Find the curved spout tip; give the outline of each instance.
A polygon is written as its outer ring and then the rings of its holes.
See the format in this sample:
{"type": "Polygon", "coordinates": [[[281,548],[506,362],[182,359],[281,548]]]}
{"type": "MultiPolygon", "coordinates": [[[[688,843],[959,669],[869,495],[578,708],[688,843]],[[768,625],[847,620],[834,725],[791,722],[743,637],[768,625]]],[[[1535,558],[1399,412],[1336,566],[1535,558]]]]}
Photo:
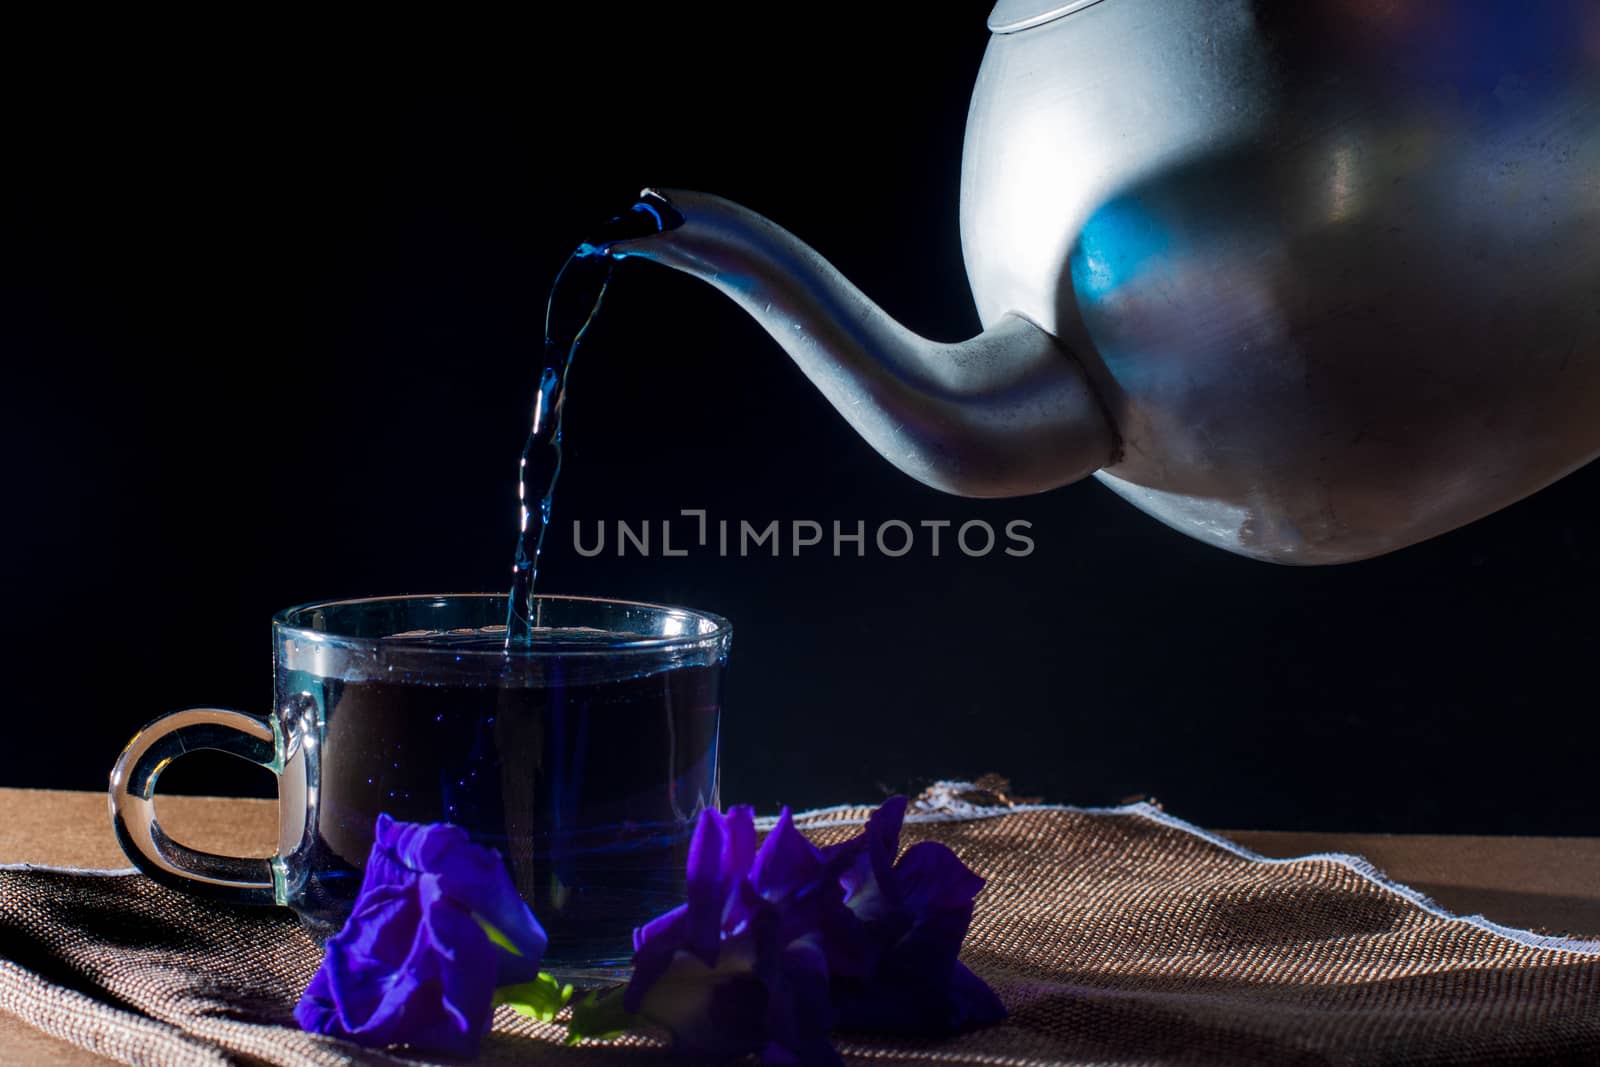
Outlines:
{"type": "Polygon", "coordinates": [[[685,222],[684,217],[667,195],[652,187],[646,187],[640,191],[634,210],[647,212],[654,217],[658,233],[678,228],[685,222]]]}

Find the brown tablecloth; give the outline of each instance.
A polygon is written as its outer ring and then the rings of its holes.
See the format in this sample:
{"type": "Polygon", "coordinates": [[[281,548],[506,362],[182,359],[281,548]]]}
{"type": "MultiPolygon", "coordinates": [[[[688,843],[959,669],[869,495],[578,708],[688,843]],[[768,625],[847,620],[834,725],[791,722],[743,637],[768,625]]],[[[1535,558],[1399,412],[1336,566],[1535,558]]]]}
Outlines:
{"type": "MultiPolygon", "coordinates": [[[[945,799],[907,825],[905,840],[941,839],[987,878],[965,959],[998,990],[1012,1014],[1005,1024],[939,1043],[839,1035],[852,1061],[1006,1065],[1127,1063],[1600,1063],[1600,944],[1529,935],[1450,916],[1349,857],[1319,856],[1287,861],[1261,859],[1142,805],[1108,811],[974,809],[945,799]]],[[[317,964],[317,948],[286,912],[220,908],[162,889],[137,875],[0,869],[0,1007],[58,1036],[123,1062],[141,1064],[423,1062],[400,1055],[377,1055],[294,1030],[289,1010],[317,964]]],[[[502,1012],[482,1062],[652,1063],[662,1057],[643,1036],[616,1046],[559,1047],[560,1031],[502,1012]]],[[[840,809],[810,814],[803,823],[820,842],[856,832],[865,810],[840,809]]]]}

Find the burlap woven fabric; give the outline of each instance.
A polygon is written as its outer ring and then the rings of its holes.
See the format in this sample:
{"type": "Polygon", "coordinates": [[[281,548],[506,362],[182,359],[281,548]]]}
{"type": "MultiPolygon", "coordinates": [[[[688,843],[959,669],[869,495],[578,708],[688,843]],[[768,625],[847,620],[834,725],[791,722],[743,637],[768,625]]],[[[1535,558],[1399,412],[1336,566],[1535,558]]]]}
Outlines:
{"type": "MultiPolygon", "coordinates": [[[[937,1043],[840,1034],[838,1044],[852,1062],[1016,1065],[1175,1063],[1354,1064],[1600,1063],[1600,944],[1541,938],[1449,916],[1344,856],[1270,862],[1241,852],[1146,805],[1103,812],[1052,807],[912,816],[903,840],[942,840],[987,879],[964,959],[999,991],[1011,1014],[1005,1024],[937,1043]]],[[[0,1006],[46,1031],[126,1063],[151,1065],[425,1063],[402,1053],[374,1053],[295,1030],[290,1010],[318,963],[319,949],[285,910],[228,908],[191,899],[131,874],[0,869],[0,1006]]],[[[561,1028],[533,1023],[502,1009],[479,1062],[608,1065],[666,1061],[649,1036],[631,1036],[614,1045],[560,1046],[561,1028]]],[[[801,822],[819,843],[857,833],[864,808],[809,813],[801,822]]]]}

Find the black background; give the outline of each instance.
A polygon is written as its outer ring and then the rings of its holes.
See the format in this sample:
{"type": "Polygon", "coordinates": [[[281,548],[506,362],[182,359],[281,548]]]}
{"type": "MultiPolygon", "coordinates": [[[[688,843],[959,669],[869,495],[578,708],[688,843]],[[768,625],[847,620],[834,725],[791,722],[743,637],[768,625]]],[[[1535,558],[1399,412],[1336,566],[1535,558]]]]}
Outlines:
{"type": "MultiPolygon", "coordinates": [[[[719,192],[769,215],[815,245],[906,324],[945,340],[978,328],[963,275],[955,212],[965,105],[985,44],[984,3],[927,9],[800,5],[773,13],[612,7],[529,24],[107,23],[8,34],[0,284],[5,474],[2,785],[98,788],[126,737],[158,712],[195,703],[261,709],[269,694],[268,616],[292,602],[363,593],[502,588],[514,539],[514,473],[532,395],[545,288],[585,226],[613,215],[646,183],[719,192]]],[[[1245,561],[1182,538],[1088,482],[1027,500],[976,502],[945,497],[901,477],[854,436],[759,329],[698,282],[636,264],[626,267],[572,378],[567,460],[544,576],[547,589],[687,603],[731,616],[737,631],[725,722],[725,799],[770,807],[874,799],[940,777],[1005,772],[1022,792],[1093,805],[1150,793],[1179,815],[1215,826],[1553,833],[1594,833],[1593,599],[1600,583],[1594,467],[1472,527],[1373,562],[1304,571],[1245,561]],[[1029,559],[916,551],[904,558],[581,558],[571,549],[570,522],[657,521],[696,506],[733,521],[1029,520],[1038,547],[1029,559]]],[[[173,787],[228,792],[266,788],[263,772],[201,755],[169,774],[173,787]]]]}

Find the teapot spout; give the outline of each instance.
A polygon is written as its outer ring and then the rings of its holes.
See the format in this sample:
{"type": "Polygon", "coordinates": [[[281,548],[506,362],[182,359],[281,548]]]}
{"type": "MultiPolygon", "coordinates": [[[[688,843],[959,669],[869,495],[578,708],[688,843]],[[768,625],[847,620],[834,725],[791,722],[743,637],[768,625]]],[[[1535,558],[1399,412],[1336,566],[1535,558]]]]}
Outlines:
{"type": "Polygon", "coordinates": [[[644,259],[693,275],[729,296],[771,334],[817,388],[871,446],[906,474],[936,489],[971,497],[1005,497],[1040,492],[1080,479],[1112,461],[1118,449],[1115,431],[1078,363],[1048,333],[1017,315],[1006,315],[974,339],[953,344],[927,340],[896,322],[809,246],[760,215],[722,198],[695,192],[646,190],[646,201],[671,205],[661,233],[611,244],[604,250],[614,257],[644,259]]]}

